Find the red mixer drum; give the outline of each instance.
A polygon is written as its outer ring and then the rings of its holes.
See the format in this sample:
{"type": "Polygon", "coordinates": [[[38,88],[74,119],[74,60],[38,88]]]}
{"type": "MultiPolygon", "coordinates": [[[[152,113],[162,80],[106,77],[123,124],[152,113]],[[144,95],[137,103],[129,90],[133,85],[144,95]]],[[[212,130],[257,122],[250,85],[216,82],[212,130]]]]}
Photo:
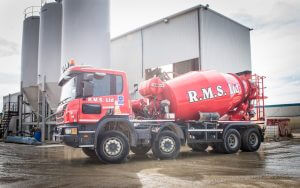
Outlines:
{"type": "Polygon", "coordinates": [[[231,110],[238,106],[249,94],[248,81],[240,79],[237,75],[233,74],[226,74],[211,70],[212,71],[190,72],[175,78],[166,82],[165,83],[163,91],[164,98],[170,100],[170,112],[175,113],[176,120],[199,120],[199,112],[217,112],[221,116],[228,113],[231,110]]]}

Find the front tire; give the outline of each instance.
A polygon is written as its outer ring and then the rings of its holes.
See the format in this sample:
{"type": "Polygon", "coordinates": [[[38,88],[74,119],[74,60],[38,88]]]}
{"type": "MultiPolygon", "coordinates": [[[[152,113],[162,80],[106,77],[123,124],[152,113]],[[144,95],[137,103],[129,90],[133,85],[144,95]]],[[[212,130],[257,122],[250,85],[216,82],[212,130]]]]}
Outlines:
{"type": "Polygon", "coordinates": [[[120,163],[124,161],[128,155],[129,153],[129,142],[127,137],[121,132],[112,130],[113,131],[109,131],[102,133],[104,134],[99,135],[98,142],[96,149],[97,155],[99,159],[107,163],[120,163]]]}
{"type": "Polygon", "coordinates": [[[180,151],[180,140],[179,138],[174,132],[170,131],[166,130],[168,131],[163,131],[158,134],[152,145],[152,151],[154,156],[160,159],[173,159],[177,157],[180,151]]]}
{"type": "Polygon", "coordinates": [[[261,136],[257,128],[249,128],[251,129],[247,129],[243,134],[242,139],[242,145],[241,147],[242,151],[249,152],[253,152],[258,150],[261,144],[261,136]]]}
{"type": "Polygon", "coordinates": [[[97,155],[95,150],[91,148],[82,148],[83,153],[89,157],[94,159],[97,158],[97,155]]]}

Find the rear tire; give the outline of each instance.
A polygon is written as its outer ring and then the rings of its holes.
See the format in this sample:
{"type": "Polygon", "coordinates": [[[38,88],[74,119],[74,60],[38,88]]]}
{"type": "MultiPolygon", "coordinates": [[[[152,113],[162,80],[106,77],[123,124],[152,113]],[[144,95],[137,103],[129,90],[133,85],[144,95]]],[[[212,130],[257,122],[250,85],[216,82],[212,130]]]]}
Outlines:
{"type": "Polygon", "coordinates": [[[123,133],[118,131],[112,130],[113,131],[109,131],[105,132],[98,137],[98,143],[96,148],[96,152],[99,159],[100,160],[107,163],[120,163],[124,161],[128,155],[129,153],[129,143],[128,139],[123,133]]]}
{"type": "Polygon", "coordinates": [[[143,146],[139,145],[140,146],[132,147],[131,146],[131,150],[134,154],[139,155],[144,155],[151,149],[151,145],[147,146],[143,146]]]}
{"type": "Polygon", "coordinates": [[[154,156],[160,159],[173,159],[177,157],[180,151],[180,140],[178,136],[173,132],[172,131],[166,130],[167,131],[163,131],[158,134],[152,145],[152,151],[154,156]]]}
{"type": "Polygon", "coordinates": [[[258,150],[261,144],[261,136],[257,128],[249,128],[251,129],[247,129],[243,134],[242,139],[242,145],[241,147],[242,151],[249,152],[253,152],[258,150]]]}
{"type": "Polygon", "coordinates": [[[205,151],[208,147],[208,144],[203,143],[205,144],[195,143],[189,143],[187,144],[191,149],[192,147],[192,150],[197,152],[201,152],[205,151]]]}
{"type": "Polygon", "coordinates": [[[238,152],[241,146],[241,138],[240,134],[237,130],[233,129],[229,129],[225,134],[223,143],[217,145],[217,150],[222,153],[230,154],[238,152]]]}
{"type": "Polygon", "coordinates": [[[82,148],[83,153],[89,157],[94,159],[97,158],[97,155],[95,150],[91,148],[82,148]]]}

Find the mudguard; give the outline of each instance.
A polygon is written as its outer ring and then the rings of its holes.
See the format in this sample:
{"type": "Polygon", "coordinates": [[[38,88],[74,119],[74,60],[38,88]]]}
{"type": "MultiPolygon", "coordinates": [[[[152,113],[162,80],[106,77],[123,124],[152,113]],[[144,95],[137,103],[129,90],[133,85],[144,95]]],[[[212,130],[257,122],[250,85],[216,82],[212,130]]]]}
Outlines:
{"type": "Polygon", "coordinates": [[[127,116],[107,116],[97,123],[97,127],[95,133],[95,138],[94,142],[96,147],[97,145],[97,143],[98,139],[97,139],[100,134],[104,132],[104,125],[110,122],[120,122],[124,123],[128,126],[130,133],[130,146],[136,146],[137,140],[137,135],[133,125],[132,122],[129,121],[129,117],[127,116]]]}

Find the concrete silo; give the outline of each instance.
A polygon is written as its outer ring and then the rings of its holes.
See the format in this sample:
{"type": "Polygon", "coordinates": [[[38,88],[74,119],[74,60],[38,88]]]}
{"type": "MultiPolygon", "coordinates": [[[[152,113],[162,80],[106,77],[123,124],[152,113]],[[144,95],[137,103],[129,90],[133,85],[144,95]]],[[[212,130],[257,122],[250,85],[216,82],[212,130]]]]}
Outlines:
{"type": "Polygon", "coordinates": [[[60,93],[60,88],[57,83],[59,79],[60,75],[61,65],[61,43],[62,11],[62,7],[61,3],[57,2],[52,2],[50,3],[46,3],[42,6],[41,10],[40,21],[39,46],[38,65],[38,83],[41,91],[45,91],[47,101],[51,109],[55,109],[59,101],[60,93]]]}
{"type": "Polygon", "coordinates": [[[37,83],[38,61],[38,56],[39,34],[39,26],[40,22],[39,11],[39,7],[30,7],[25,10],[25,18],[23,22],[22,50],[21,59],[21,87],[23,92],[33,111],[36,111],[38,106],[38,88],[37,83]]]}
{"type": "Polygon", "coordinates": [[[77,64],[90,65],[95,67],[104,68],[110,68],[110,25],[109,23],[110,19],[109,0],[63,0],[63,10],[62,43],[62,56],[61,61],[62,67],[71,59],[75,59],[77,64]]]}

